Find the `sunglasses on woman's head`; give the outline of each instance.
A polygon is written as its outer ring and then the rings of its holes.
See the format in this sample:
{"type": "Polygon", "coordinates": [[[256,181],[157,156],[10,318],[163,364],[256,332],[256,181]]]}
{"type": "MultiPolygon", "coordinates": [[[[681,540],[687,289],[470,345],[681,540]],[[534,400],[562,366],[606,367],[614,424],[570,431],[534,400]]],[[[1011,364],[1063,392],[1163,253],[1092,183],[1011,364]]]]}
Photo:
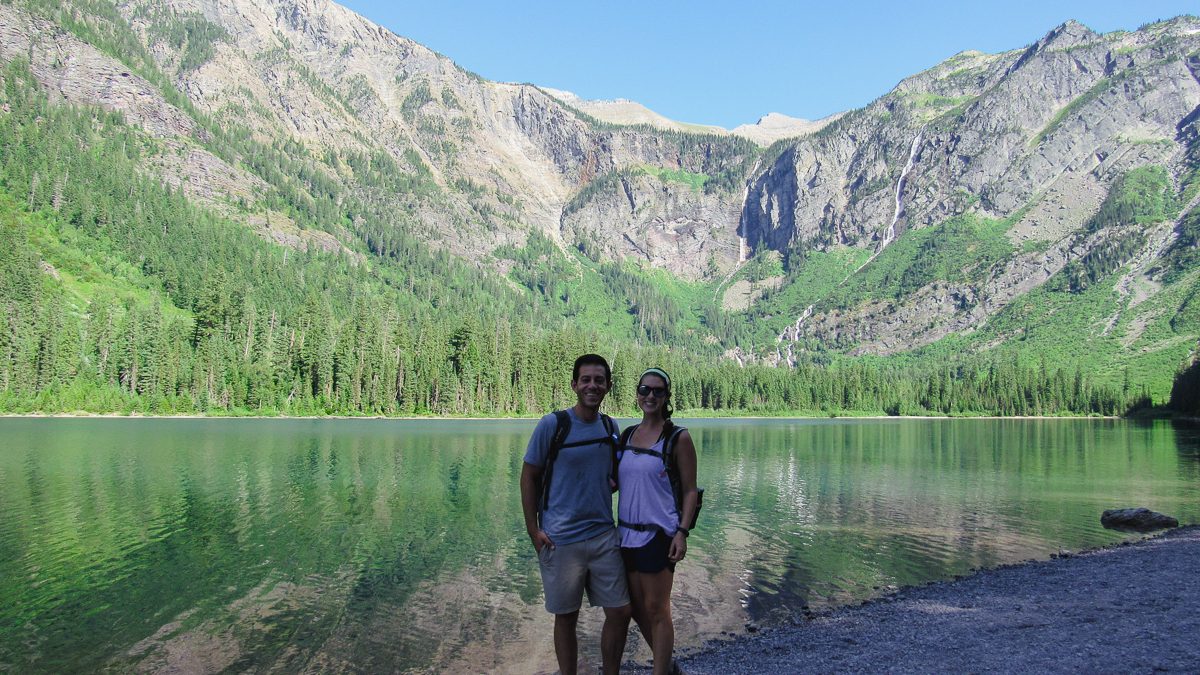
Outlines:
{"type": "Polygon", "coordinates": [[[668,392],[667,387],[653,387],[646,385],[638,385],[637,390],[637,394],[641,396],[649,396],[652,392],[656,398],[664,398],[668,392]]]}

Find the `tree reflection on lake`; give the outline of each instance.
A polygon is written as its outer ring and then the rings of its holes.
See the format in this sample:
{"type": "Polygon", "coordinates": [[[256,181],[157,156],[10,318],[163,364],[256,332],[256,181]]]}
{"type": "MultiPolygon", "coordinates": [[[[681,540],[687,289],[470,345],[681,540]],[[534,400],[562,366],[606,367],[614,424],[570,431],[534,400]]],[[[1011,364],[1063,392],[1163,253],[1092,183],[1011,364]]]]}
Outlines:
{"type": "MultiPolygon", "coordinates": [[[[0,668],[23,672],[247,672],[554,672],[550,618],[541,607],[541,584],[521,516],[517,478],[532,421],[7,419],[0,425],[0,668]]],[[[1101,529],[1098,515],[1106,508],[1142,505],[1192,523],[1199,520],[1200,439],[1192,426],[1084,419],[1076,420],[707,420],[686,422],[697,441],[706,505],[676,580],[677,641],[687,648],[751,621],[778,622],[802,607],[838,604],[877,594],[889,586],[918,583],[980,567],[1115,541],[1123,535],[1101,529]]],[[[600,614],[586,610],[581,620],[584,653],[596,659],[600,614]]],[[[644,661],[649,652],[634,638],[631,657],[644,661]]]]}

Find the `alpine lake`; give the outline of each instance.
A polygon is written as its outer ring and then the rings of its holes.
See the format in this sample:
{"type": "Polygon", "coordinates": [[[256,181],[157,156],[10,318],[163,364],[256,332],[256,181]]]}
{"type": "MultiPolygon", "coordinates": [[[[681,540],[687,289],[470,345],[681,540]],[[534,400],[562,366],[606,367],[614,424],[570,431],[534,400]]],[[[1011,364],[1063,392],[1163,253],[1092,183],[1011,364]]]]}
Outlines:
{"type": "MultiPolygon", "coordinates": [[[[536,558],[523,528],[518,479],[533,419],[484,421],[47,418],[0,418],[0,673],[394,673],[553,673],[556,669],[536,558]]],[[[1193,426],[1101,419],[756,419],[748,420],[680,420],[696,439],[705,504],[674,585],[677,650],[686,651],[754,624],[777,625],[803,609],[843,604],[981,568],[1138,537],[1102,529],[1098,518],[1104,509],[1144,506],[1190,523],[1200,522],[1200,432],[1193,426]]],[[[585,607],[580,620],[581,654],[597,664],[601,610],[585,607]]],[[[650,655],[634,630],[626,657],[644,664],[650,655]]]]}

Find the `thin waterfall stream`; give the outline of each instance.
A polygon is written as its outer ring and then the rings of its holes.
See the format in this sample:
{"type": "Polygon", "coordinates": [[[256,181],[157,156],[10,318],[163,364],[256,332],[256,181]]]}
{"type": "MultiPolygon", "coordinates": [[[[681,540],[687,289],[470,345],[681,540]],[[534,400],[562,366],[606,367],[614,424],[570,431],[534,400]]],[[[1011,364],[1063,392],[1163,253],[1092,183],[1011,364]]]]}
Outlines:
{"type": "MultiPolygon", "coordinates": [[[[850,278],[880,255],[896,238],[896,232],[895,228],[903,211],[903,192],[908,179],[914,170],[917,156],[926,129],[922,128],[911,143],[907,162],[897,181],[894,200],[894,212],[891,220],[885,229],[880,246],[863,264],[859,266],[840,283],[843,284],[850,278]]],[[[777,343],[781,343],[785,340],[792,342],[799,340],[799,333],[802,322],[813,314],[814,305],[810,305],[792,326],[788,326],[777,338],[777,343]]],[[[786,360],[790,367],[793,361],[790,344],[786,360]]]]}
{"type": "Polygon", "coordinates": [[[903,203],[902,196],[905,185],[914,168],[918,150],[924,134],[924,128],[922,128],[911,144],[908,160],[897,182],[894,203],[894,212],[893,217],[885,230],[881,244],[874,254],[854,271],[856,273],[879,256],[896,237],[895,227],[903,211],[903,203]]]}
{"type": "MultiPolygon", "coordinates": [[[[747,239],[745,235],[745,214],[744,207],[749,197],[750,183],[748,179],[744,187],[742,202],[743,206],[743,211],[741,215],[738,229],[741,230],[739,237],[739,249],[738,258],[733,268],[729,273],[718,285],[713,297],[715,303],[718,298],[722,288],[728,283],[741,267],[746,260],[747,256],[747,239]]],[[[761,163],[761,157],[755,163],[749,175],[754,175],[757,171],[761,163]]]]}

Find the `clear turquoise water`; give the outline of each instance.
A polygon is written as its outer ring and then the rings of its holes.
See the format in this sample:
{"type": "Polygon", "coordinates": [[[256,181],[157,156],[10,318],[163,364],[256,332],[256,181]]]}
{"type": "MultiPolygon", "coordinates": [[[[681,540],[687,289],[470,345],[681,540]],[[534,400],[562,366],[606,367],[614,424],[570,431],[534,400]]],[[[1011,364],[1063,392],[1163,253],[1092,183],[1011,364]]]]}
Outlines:
{"type": "MultiPolygon", "coordinates": [[[[555,670],[534,555],[523,532],[517,480],[531,421],[33,419],[0,418],[0,672],[321,672],[538,672],[555,670]]],[[[987,566],[1129,538],[1100,528],[1099,513],[1109,507],[1146,506],[1189,522],[1200,522],[1200,437],[1194,427],[1098,420],[706,420],[687,422],[700,450],[700,484],[707,488],[705,507],[676,580],[675,613],[681,646],[689,646],[749,621],[777,622],[806,604],[815,607],[868,597],[894,585],[918,583],[987,566]]],[[[584,654],[594,654],[598,615],[586,611],[581,626],[584,654]]]]}

